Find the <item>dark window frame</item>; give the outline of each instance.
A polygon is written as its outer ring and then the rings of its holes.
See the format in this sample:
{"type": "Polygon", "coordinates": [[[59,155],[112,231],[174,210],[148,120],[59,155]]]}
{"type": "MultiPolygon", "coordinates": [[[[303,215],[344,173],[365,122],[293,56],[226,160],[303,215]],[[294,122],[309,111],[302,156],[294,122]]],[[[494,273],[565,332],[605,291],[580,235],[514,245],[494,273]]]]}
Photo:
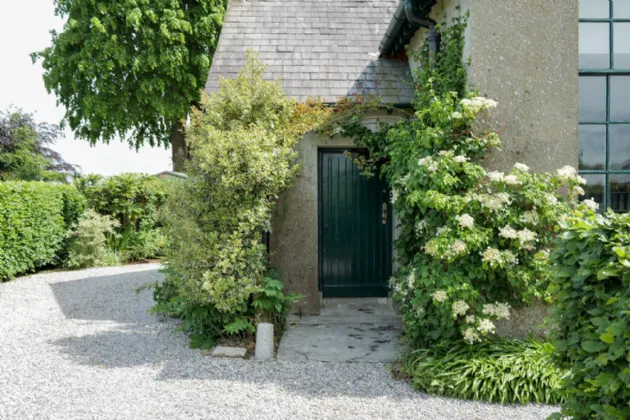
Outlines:
{"type": "Polygon", "coordinates": [[[610,169],[611,126],[621,124],[630,124],[630,120],[626,121],[621,121],[611,120],[610,116],[611,94],[610,89],[611,81],[611,77],[620,76],[630,76],[630,68],[618,69],[614,68],[614,35],[615,23],[630,23],[630,18],[615,18],[614,9],[614,1],[609,1],[609,18],[579,18],[579,23],[608,23],[609,27],[609,68],[579,68],[579,77],[605,77],[606,85],[606,116],[605,120],[599,121],[579,121],[579,125],[600,125],[606,127],[606,137],[605,146],[606,148],[604,169],[579,169],[579,175],[604,175],[603,209],[609,208],[612,200],[610,179],[612,175],[621,174],[630,176],[630,170],[616,169],[610,169]]]}

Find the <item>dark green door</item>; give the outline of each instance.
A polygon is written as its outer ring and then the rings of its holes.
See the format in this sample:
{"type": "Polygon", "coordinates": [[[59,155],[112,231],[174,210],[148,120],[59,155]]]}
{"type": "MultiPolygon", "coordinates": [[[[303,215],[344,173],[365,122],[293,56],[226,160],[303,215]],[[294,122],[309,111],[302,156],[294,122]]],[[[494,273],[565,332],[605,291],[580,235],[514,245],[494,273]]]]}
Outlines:
{"type": "Polygon", "coordinates": [[[324,297],[384,297],[388,295],[388,280],[391,274],[392,246],[391,209],[387,184],[376,176],[368,179],[361,175],[356,165],[344,155],[344,150],[320,150],[319,155],[319,269],[320,283],[324,297]]]}

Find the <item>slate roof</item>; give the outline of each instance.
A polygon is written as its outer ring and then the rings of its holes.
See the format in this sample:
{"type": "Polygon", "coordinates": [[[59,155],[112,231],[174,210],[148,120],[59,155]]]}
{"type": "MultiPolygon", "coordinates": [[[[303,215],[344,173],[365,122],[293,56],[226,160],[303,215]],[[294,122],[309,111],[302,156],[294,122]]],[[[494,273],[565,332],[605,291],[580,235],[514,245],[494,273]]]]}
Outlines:
{"type": "Polygon", "coordinates": [[[378,94],[388,103],[410,103],[413,96],[409,66],[406,60],[379,57],[379,45],[398,4],[398,0],[306,0],[284,1],[270,0],[230,0],[218,45],[211,68],[205,91],[211,93],[218,89],[219,74],[232,79],[244,63],[246,49],[251,47],[259,51],[261,60],[268,66],[264,77],[281,81],[286,93],[300,101],[312,96],[320,96],[333,103],[342,97],[368,94],[378,94]]]}

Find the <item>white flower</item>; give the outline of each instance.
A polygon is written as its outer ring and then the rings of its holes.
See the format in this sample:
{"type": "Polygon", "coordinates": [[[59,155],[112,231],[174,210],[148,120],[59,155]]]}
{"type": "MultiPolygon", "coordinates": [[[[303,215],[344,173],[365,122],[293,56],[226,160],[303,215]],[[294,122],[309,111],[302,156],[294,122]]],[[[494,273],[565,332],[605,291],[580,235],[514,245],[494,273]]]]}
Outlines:
{"type": "Polygon", "coordinates": [[[553,205],[557,204],[558,201],[556,196],[550,193],[546,193],[545,195],[545,199],[549,204],[553,205]]]}
{"type": "Polygon", "coordinates": [[[476,317],[473,315],[467,315],[465,318],[465,322],[468,324],[474,324],[476,321],[476,317]]]}
{"type": "Polygon", "coordinates": [[[464,109],[476,114],[483,110],[496,108],[498,104],[496,101],[482,97],[476,97],[469,99],[462,99],[460,102],[464,109]]]}
{"type": "Polygon", "coordinates": [[[430,156],[426,156],[428,157],[420,158],[418,161],[418,165],[421,166],[425,166],[431,163],[432,161],[432,157],[430,156]]]}
{"type": "Polygon", "coordinates": [[[416,233],[419,235],[423,233],[426,228],[426,222],[424,219],[416,223],[416,233]]]}
{"type": "Polygon", "coordinates": [[[519,262],[515,254],[508,250],[504,251],[503,250],[502,256],[503,262],[509,264],[514,265],[518,265],[519,262]]]}
{"type": "Polygon", "coordinates": [[[467,247],[465,243],[461,240],[457,240],[449,247],[449,251],[447,252],[447,256],[452,257],[460,255],[466,253],[467,249],[467,247]]]}
{"type": "Polygon", "coordinates": [[[578,176],[577,179],[579,183],[579,184],[584,185],[588,184],[587,183],[587,180],[584,178],[580,176],[578,176]]]}
{"type": "Polygon", "coordinates": [[[433,161],[432,161],[427,168],[428,171],[431,172],[436,172],[438,169],[438,163],[433,161]]]}
{"type": "Polygon", "coordinates": [[[442,290],[439,290],[431,294],[432,298],[437,302],[441,303],[447,300],[448,298],[448,296],[446,292],[442,290]]]}
{"type": "Polygon", "coordinates": [[[425,309],[423,307],[419,307],[418,309],[417,307],[416,313],[419,315],[423,314],[424,312],[425,314],[425,309]]]}
{"type": "Polygon", "coordinates": [[[452,304],[452,311],[455,317],[465,315],[466,311],[470,308],[468,304],[462,300],[458,300],[452,304]]]}
{"type": "Polygon", "coordinates": [[[503,180],[507,185],[516,185],[520,184],[520,180],[519,182],[518,179],[515,175],[508,175],[504,177],[503,180]]]}
{"type": "Polygon", "coordinates": [[[501,261],[501,253],[498,249],[489,247],[480,255],[482,255],[482,259],[484,262],[493,263],[497,263],[501,261]]]}
{"type": "Polygon", "coordinates": [[[504,173],[495,171],[494,171],[487,174],[488,178],[493,182],[500,182],[504,180],[504,173]]]}
{"type": "Polygon", "coordinates": [[[517,236],[520,242],[523,243],[533,241],[535,241],[537,237],[536,233],[529,230],[525,228],[525,229],[522,230],[517,232],[517,236]]]}
{"type": "Polygon", "coordinates": [[[469,160],[469,158],[463,155],[458,155],[453,158],[454,162],[459,163],[464,163],[469,160]]]}
{"type": "Polygon", "coordinates": [[[399,193],[398,189],[395,186],[393,189],[392,187],[391,202],[393,204],[395,204],[397,199],[398,199],[399,193]]]}
{"type": "Polygon", "coordinates": [[[471,228],[474,224],[474,218],[468,214],[463,214],[457,217],[458,223],[461,228],[471,228]]]}
{"type": "Polygon", "coordinates": [[[509,239],[514,239],[518,238],[518,232],[510,226],[507,226],[503,228],[500,228],[499,232],[499,236],[509,239]]]}
{"type": "Polygon", "coordinates": [[[585,192],[583,188],[579,186],[575,186],[572,190],[572,195],[577,196],[575,197],[580,196],[585,194],[585,192]]]}
{"type": "Polygon", "coordinates": [[[479,336],[477,332],[472,328],[471,329],[470,327],[465,330],[463,334],[463,338],[469,343],[471,344],[475,342],[475,341],[479,341],[479,336]]]}
{"type": "Polygon", "coordinates": [[[599,207],[599,203],[595,202],[593,198],[590,199],[584,200],[583,203],[588,208],[593,211],[597,211],[599,207]]]}
{"type": "Polygon", "coordinates": [[[495,325],[489,320],[487,319],[483,319],[479,322],[479,326],[477,327],[478,331],[479,331],[484,334],[493,333],[495,329],[495,325]]]}
{"type": "Polygon", "coordinates": [[[539,217],[537,213],[534,208],[534,210],[525,212],[520,218],[521,222],[529,224],[536,225],[539,223],[539,217]]]}
{"type": "Polygon", "coordinates": [[[408,277],[408,286],[410,289],[414,289],[415,277],[415,270],[412,270],[409,276],[408,277]]]}
{"type": "Polygon", "coordinates": [[[430,241],[424,247],[424,252],[428,254],[435,257],[438,253],[439,252],[434,242],[430,241]]]}
{"type": "Polygon", "coordinates": [[[575,168],[571,166],[567,165],[562,168],[557,170],[557,175],[559,179],[564,180],[575,178],[577,175],[575,168]]]}
{"type": "Polygon", "coordinates": [[[489,316],[493,316],[499,319],[509,319],[510,315],[509,304],[505,303],[501,303],[495,302],[495,304],[487,304],[483,305],[482,313],[483,313],[489,316]]]}
{"type": "Polygon", "coordinates": [[[518,171],[527,172],[529,172],[530,168],[526,165],[521,163],[516,163],[513,168],[518,171]]]}
{"type": "Polygon", "coordinates": [[[509,204],[511,201],[509,194],[503,193],[494,195],[484,194],[479,195],[479,199],[482,205],[492,211],[497,211],[502,209],[504,204],[509,204]]]}
{"type": "Polygon", "coordinates": [[[445,233],[449,232],[449,228],[446,226],[444,226],[437,229],[436,236],[439,236],[445,233]]]}
{"type": "Polygon", "coordinates": [[[451,118],[454,119],[459,119],[463,118],[463,115],[459,112],[456,111],[451,114],[451,118]]]}

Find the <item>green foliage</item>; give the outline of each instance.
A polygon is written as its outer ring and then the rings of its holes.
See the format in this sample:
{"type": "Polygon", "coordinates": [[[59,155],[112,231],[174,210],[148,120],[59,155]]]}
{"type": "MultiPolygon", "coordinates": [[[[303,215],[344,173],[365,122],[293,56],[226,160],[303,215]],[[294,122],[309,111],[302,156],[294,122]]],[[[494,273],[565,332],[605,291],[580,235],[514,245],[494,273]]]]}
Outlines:
{"type": "Polygon", "coordinates": [[[161,208],[166,198],[169,181],[145,174],[127,173],[109,177],[103,177],[99,175],[90,175],[78,178],[74,183],[85,196],[90,207],[100,214],[109,216],[118,222],[116,229],[117,235],[109,235],[108,240],[108,248],[119,255],[123,261],[151,258],[161,255],[166,241],[159,218],[161,208]]]}
{"type": "Polygon", "coordinates": [[[604,215],[596,214],[591,202],[589,207],[583,205],[573,214],[562,221],[563,234],[556,239],[556,248],[551,254],[551,291],[554,296],[553,307],[556,329],[557,362],[561,366],[570,368],[572,373],[565,385],[566,400],[563,406],[563,413],[576,418],[627,419],[630,415],[630,214],[616,214],[611,211],[604,215]]]}
{"type": "Polygon", "coordinates": [[[49,92],[54,92],[66,110],[65,119],[77,136],[93,144],[101,140],[107,143],[118,136],[136,147],[147,143],[152,146],[168,144],[172,125],[183,118],[192,104],[198,103],[216,46],[227,2],[223,0],[114,0],[104,1],[82,0],[55,0],[56,15],[67,19],[62,33],[52,32],[52,46],[32,55],[34,61],[42,58],[45,85],[49,92]]]}
{"type": "Polygon", "coordinates": [[[262,315],[274,323],[276,333],[283,332],[288,310],[292,303],[302,296],[292,294],[284,295],[284,286],[279,273],[271,271],[265,273],[262,284],[247,304],[234,311],[227,312],[218,310],[214,305],[202,304],[192,302],[179,295],[177,287],[172,283],[167,281],[155,285],[154,298],[156,305],[152,308],[151,312],[179,318],[182,322],[178,329],[189,334],[191,347],[206,349],[214,347],[220,337],[239,336],[251,337],[255,332],[255,324],[262,315]]]}
{"type": "Polygon", "coordinates": [[[115,229],[120,225],[117,221],[108,216],[101,215],[92,209],[87,209],[79,219],[77,224],[73,226],[67,235],[70,241],[66,263],[67,267],[76,268],[95,267],[116,265],[120,263],[120,259],[119,255],[107,247],[107,240],[108,236],[117,236],[115,229]]]}
{"type": "MultiPolygon", "coordinates": [[[[557,174],[532,174],[526,165],[516,164],[509,173],[487,172],[481,164],[489,149],[500,147],[499,135],[490,130],[483,132],[481,119],[497,106],[496,102],[465,90],[466,75],[462,55],[466,17],[455,19],[452,26],[443,30],[443,45],[439,64],[433,69],[423,65],[415,73],[417,99],[414,118],[391,125],[381,124],[375,133],[362,124],[365,111],[374,108],[374,101],[356,101],[348,107],[338,109],[325,131],[352,137],[358,145],[367,148],[370,154],[367,171],[385,177],[392,188],[392,200],[399,228],[396,246],[399,268],[391,282],[395,299],[400,306],[407,335],[414,346],[425,347],[447,340],[465,339],[471,344],[494,332],[494,320],[509,318],[511,306],[523,306],[535,299],[546,299],[548,280],[545,270],[547,251],[555,234],[560,216],[569,212],[582,190],[579,184],[584,182],[571,167],[562,168],[557,174]]],[[[420,57],[428,50],[426,46],[421,49],[420,57]]]]}
{"type": "Polygon", "coordinates": [[[0,182],[0,281],[8,280],[15,276],[59,261],[58,255],[63,249],[67,228],[76,221],[83,210],[85,202],[73,186],[33,182],[0,182]]]}
{"type": "Polygon", "coordinates": [[[412,378],[414,388],[436,395],[465,399],[479,400],[502,403],[517,403],[522,404],[533,403],[556,404],[562,400],[561,387],[569,372],[554,367],[552,360],[554,349],[553,344],[534,341],[502,340],[487,340],[475,346],[471,346],[464,342],[443,342],[428,349],[416,350],[405,356],[400,365],[401,370],[412,378]]]}
{"type": "Polygon", "coordinates": [[[60,155],[49,147],[57,141],[63,134],[58,126],[45,123],[36,123],[32,114],[25,113],[22,109],[9,108],[6,112],[0,111],[0,180],[47,181],[67,182],[69,177],[77,172],[77,167],[65,162],[60,155]]]}
{"type": "Polygon", "coordinates": [[[271,211],[279,194],[291,186],[299,168],[294,148],[303,134],[314,127],[323,108],[320,104],[298,104],[292,99],[285,97],[279,83],[262,80],[264,66],[253,53],[249,51],[246,64],[234,80],[222,79],[219,93],[202,99],[202,109],[193,111],[187,134],[191,155],[187,169],[188,179],[174,184],[167,203],[164,220],[166,234],[169,239],[165,254],[169,269],[166,273],[167,280],[177,287],[180,295],[189,302],[213,307],[225,313],[237,313],[245,311],[250,298],[262,283],[267,250],[261,241],[262,232],[270,229],[271,211]]]}

